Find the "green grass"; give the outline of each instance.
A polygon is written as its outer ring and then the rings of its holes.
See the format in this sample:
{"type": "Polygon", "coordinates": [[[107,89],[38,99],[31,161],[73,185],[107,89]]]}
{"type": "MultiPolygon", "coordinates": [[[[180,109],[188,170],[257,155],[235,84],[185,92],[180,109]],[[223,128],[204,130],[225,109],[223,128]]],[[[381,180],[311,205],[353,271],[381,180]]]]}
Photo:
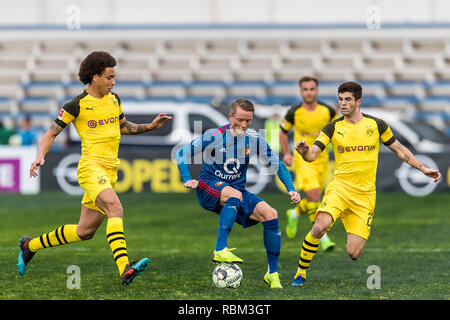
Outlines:
{"type": "Polygon", "coordinates": [[[288,197],[282,194],[262,194],[263,198],[279,211],[283,236],[280,263],[281,282],[285,287],[281,290],[270,290],[262,280],[267,267],[261,224],[245,229],[235,226],[229,239],[229,247],[237,247],[237,254],[246,261],[242,266],[244,281],[238,289],[220,289],[213,286],[210,276],[215,265],[210,261],[216,238],[217,215],[203,210],[198,204],[193,193],[183,195],[127,194],[120,195],[125,212],[125,231],[130,258],[137,259],[147,256],[151,259],[150,267],[128,287],[122,287],[118,278],[117,269],[105,237],[105,222],[92,240],[39,251],[29,265],[25,276],[20,276],[16,270],[19,237],[23,235],[38,236],[63,224],[77,223],[80,210],[80,198],[49,191],[38,196],[0,195],[0,212],[2,236],[0,242],[0,299],[86,299],[203,300],[214,299],[229,300],[324,299],[329,300],[346,299],[446,299],[450,299],[449,265],[450,257],[449,216],[450,193],[435,194],[425,198],[415,198],[402,194],[378,194],[376,212],[371,234],[362,257],[355,262],[350,259],[345,251],[346,235],[340,219],[329,234],[337,244],[335,250],[328,253],[319,251],[311,264],[306,285],[300,289],[289,286],[296,269],[301,242],[311,227],[306,216],[300,218],[299,231],[295,239],[288,239],[284,234],[285,211],[289,206],[288,197]],[[366,268],[375,264],[381,269],[381,289],[367,289],[366,282],[369,276],[366,268]],[[81,289],[68,289],[67,281],[71,275],[67,273],[67,267],[77,265],[81,271],[81,289]]]}

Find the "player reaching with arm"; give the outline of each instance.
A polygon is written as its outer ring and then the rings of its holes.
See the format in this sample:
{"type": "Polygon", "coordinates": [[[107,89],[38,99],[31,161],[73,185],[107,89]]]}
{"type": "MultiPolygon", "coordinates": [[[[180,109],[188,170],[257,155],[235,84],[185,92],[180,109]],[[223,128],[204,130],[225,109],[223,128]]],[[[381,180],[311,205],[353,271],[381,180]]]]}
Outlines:
{"type": "Polygon", "coordinates": [[[164,114],[159,115],[149,124],[135,124],[127,121],[123,113],[119,96],[111,91],[115,83],[115,73],[116,59],[106,52],[97,51],[91,53],[81,62],[79,73],[80,81],[88,86],[81,94],[61,108],[59,115],[44,135],[40,143],[36,160],[32,164],[30,170],[30,177],[36,177],[38,173],[38,168],[45,164],[45,157],[57,136],[69,123],[73,124],[81,138],[81,157],[78,165],[77,174],[78,182],[85,192],[81,204],[81,214],[78,224],[68,224],[61,226],[50,232],[35,238],[22,236],[19,241],[20,250],[17,267],[20,274],[24,275],[26,271],[26,266],[38,250],[55,246],[91,239],[103,221],[107,217],[106,235],[117,266],[122,284],[127,285],[139,274],[146,269],[149,262],[149,258],[144,258],[136,262],[129,261],[123,226],[123,209],[120,201],[113,188],[116,182],[119,162],[118,153],[121,135],[136,134],[158,129],[172,118],[164,114]]]}
{"type": "Polygon", "coordinates": [[[272,288],[281,288],[278,270],[278,259],[281,247],[281,237],[277,211],[261,198],[245,189],[246,174],[251,156],[255,155],[263,158],[276,172],[286,188],[292,204],[300,202],[300,195],[295,191],[290,174],[285,166],[271,150],[264,139],[255,131],[249,128],[254,115],[254,105],[249,101],[242,98],[232,103],[229,114],[230,124],[208,131],[177,151],[177,163],[186,188],[196,189],[197,198],[201,206],[205,209],[219,214],[219,224],[215,250],[211,259],[215,262],[240,263],[244,261],[232,253],[228,246],[227,240],[235,222],[246,228],[259,223],[263,224],[263,240],[266,250],[268,266],[268,270],[263,279],[272,288]],[[203,167],[198,180],[191,178],[188,165],[191,157],[201,152],[205,155],[203,167]]]}
{"type": "Polygon", "coordinates": [[[295,150],[308,162],[315,161],[331,141],[335,157],[335,168],[334,179],[328,186],[319,208],[316,213],[314,225],[303,241],[298,267],[292,285],[297,286],[303,285],[306,279],[306,272],[317,250],[321,238],[332,226],[340,216],[347,234],[347,252],[351,259],[355,260],[360,257],[370,233],[370,229],[374,216],[376,192],[375,184],[380,140],[401,159],[419,170],[425,175],[437,182],[441,176],[439,171],[425,166],[405,147],[394,137],[391,130],[383,120],[361,113],[360,106],[362,99],[362,89],[360,85],[354,82],[347,82],[340,85],[338,89],[339,105],[343,116],[325,126],[314,143],[311,147],[303,140],[296,143],[295,150]]]}

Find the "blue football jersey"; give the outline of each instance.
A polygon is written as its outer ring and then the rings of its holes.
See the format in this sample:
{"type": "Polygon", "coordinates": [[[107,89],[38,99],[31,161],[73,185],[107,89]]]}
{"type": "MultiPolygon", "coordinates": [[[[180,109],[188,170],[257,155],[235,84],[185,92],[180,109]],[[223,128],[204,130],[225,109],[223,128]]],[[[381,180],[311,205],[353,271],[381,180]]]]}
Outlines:
{"type": "Polygon", "coordinates": [[[176,160],[184,183],[192,179],[189,169],[189,164],[193,163],[198,164],[203,164],[199,179],[217,179],[228,183],[239,190],[244,190],[246,182],[246,174],[251,158],[256,155],[262,163],[273,170],[279,177],[288,191],[295,191],[291,176],[285,165],[271,149],[264,138],[256,131],[252,129],[246,130],[245,134],[241,136],[233,136],[230,131],[230,123],[215,129],[208,130],[204,134],[185,145],[176,152],[176,160]]]}

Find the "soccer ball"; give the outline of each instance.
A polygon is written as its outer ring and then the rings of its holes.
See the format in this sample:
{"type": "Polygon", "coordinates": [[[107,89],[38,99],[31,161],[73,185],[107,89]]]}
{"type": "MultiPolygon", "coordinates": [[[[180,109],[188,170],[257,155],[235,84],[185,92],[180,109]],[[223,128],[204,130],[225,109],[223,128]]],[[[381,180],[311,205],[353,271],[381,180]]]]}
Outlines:
{"type": "Polygon", "coordinates": [[[220,263],[220,264],[216,266],[213,272],[212,277],[214,285],[220,288],[235,288],[239,287],[242,281],[243,275],[242,271],[237,264],[224,263],[220,263]]]}

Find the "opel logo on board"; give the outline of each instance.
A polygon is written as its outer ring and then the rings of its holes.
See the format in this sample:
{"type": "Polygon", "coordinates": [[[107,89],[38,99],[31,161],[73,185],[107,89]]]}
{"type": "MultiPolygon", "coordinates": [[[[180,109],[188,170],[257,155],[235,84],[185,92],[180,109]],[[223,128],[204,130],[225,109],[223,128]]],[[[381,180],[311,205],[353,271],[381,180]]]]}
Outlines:
{"type": "MultiPolygon", "coordinates": [[[[401,166],[397,169],[395,173],[403,190],[410,195],[419,197],[421,196],[425,196],[433,192],[438,185],[430,178],[424,175],[418,170],[403,162],[401,166]]],[[[431,158],[427,156],[423,155],[416,155],[416,158],[426,166],[430,168],[434,168],[438,169],[438,166],[435,161],[431,158]]]]}
{"type": "Polygon", "coordinates": [[[70,154],[61,159],[58,166],[53,169],[53,173],[56,177],[58,183],[62,190],[69,194],[74,195],[81,195],[84,193],[83,189],[79,186],[77,178],[77,168],[81,155],[79,154],[70,154]]]}

